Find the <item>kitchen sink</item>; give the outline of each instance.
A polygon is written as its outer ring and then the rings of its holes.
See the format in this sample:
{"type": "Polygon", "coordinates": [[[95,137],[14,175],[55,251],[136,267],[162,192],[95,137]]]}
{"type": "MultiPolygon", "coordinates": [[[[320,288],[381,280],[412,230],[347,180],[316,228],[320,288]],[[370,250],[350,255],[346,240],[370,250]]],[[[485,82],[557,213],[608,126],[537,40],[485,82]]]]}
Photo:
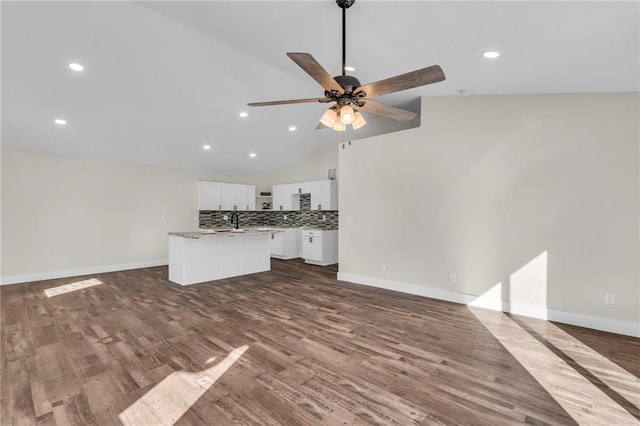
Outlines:
{"type": "Polygon", "coordinates": [[[234,230],[232,229],[205,229],[200,231],[201,233],[205,234],[222,233],[231,232],[234,230]]]}

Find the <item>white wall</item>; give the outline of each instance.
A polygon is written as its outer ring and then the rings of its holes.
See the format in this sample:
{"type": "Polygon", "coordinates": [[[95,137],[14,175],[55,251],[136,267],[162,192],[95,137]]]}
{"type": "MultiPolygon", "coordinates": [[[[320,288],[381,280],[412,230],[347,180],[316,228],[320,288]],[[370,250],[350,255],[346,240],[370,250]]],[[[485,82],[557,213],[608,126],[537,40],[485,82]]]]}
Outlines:
{"type": "Polygon", "coordinates": [[[302,160],[295,163],[274,174],[263,177],[262,181],[257,185],[258,191],[271,191],[272,185],[276,184],[306,182],[311,181],[324,180],[328,179],[327,170],[331,168],[337,168],[338,164],[338,142],[329,142],[302,160]]]}
{"type": "MultiPolygon", "coordinates": [[[[402,131],[419,126],[420,122],[420,98],[415,98],[405,104],[397,106],[417,113],[419,117],[407,123],[402,123],[370,115],[367,116],[368,122],[363,128],[356,130],[348,130],[344,132],[333,132],[327,129],[318,130],[329,134],[333,140],[325,144],[300,161],[294,163],[271,175],[263,177],[257,185],[257,191],[270,191],[273,184],[295,183],[322,180],[328,179],[327,169],[338,168],[338,151],[344,143],[377,135],[402,131]]],[[[339,181],[339,168],[336,175],[339,181]]]]}
{"type": "Polygon", "coordinates": [[[241,176],[234,176],[112,161],[2,150],[2,283],[8,283],[93,272],[167,263],[167,232],[197,229],[197,181],[201,179],[251,183],[251,179],[241,176]]]}
{"type": "Polygon", "coordinates": [[[491,298],[504,308],[539,316],[571,318],[585,326],[591,320],[593,327],[640,336],[639,207],[639,95],[635,94],[606,94],[442,97],[422,99],[422,127],[354,142],[348,149],[339,150],[340,188],[340,279],[380,286],[462,302],[481,301],[480,305],[492,305],[491,298]],[[606,292],[615,294],[615,304],[604,304],[606,292]],[[456,282],[450,282],[450,272],[456,272],[456,282]]]}

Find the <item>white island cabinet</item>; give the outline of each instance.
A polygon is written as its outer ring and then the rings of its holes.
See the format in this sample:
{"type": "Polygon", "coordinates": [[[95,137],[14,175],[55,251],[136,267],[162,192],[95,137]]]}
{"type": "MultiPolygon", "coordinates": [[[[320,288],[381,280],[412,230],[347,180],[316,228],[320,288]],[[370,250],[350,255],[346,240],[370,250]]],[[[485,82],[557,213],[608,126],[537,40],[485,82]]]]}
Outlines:
{"type": "Polygon", "coordinates": [[[253,230],[242,232],[221,232],[207,233],[195,232],[169,233],[169,280],[180,285],[187,285],[227,278],[270,270],[270,250],[271,234],[275,231],[258,231],[253,230]]]}

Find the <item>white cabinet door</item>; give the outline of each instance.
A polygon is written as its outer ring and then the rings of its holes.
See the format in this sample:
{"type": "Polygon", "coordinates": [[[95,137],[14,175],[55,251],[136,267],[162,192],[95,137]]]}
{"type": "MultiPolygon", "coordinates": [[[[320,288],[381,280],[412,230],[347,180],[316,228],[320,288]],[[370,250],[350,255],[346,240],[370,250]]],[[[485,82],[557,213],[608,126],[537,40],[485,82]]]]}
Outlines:
{"type": "Polygon", "coordinates": [[[272,234],[270,244],[270,251],[271,255],[281,256],[285,256],[285,236],[282,232],[278,234],[272,234]]]}
{"type": "Polygon", "coordinates": [[[302,243],[302,250],[303,258],[306,260],[316,261],[320,262],[323,260],[322,251],[322,237],[316,236],[304,236],[302,243]]]}
{"type": "Polygon", "coordinates": [[[311,210],[337,210],[337,182],[332,180],[327,180],[325,181],[321,181],[311,182],[311,210]]]}
{"type": "Polygon", "coordinates": [[[275,185],[272,187],[273,199],[272,210],[284,210],[286,193],[287,191],[285,187],[287,185],[275,185]]]}
{"type": "Polygon", "coordinates": [[[322,210],[325,203],[326,197],[327,199],[326,193],[328,190],[327,186],[325,185],[325,181],[320,181],[316,182],[311,182],[311,210],[322,210]]]}
{"type": "Polygon", "coordinates": [[[253,185],[246,185],[246,200],[247,210],[256,210],[256,187],[253,185]]]}
{"type": "Polygon", "coordinates": [[[297,184],[282,184],[273,186],[273,201],[272,210],[295,211],[300,210],[300,197],[297,192],[298,188],[297,184]]]}
{"type": "Polygon", "coordinates": [[[234,210],[235,198],[235,185],[230,183],[221,183],[221,195],[222,193],[221,200],[222,210],[234,210]]]}
{"type": "Polygon", "coordinates": [[[241,184],[234,184],[234,195],[233,210],[248,210],[246,201],[247,197],[247,185],[241,184]]]}
{"type": "Polygon", "coordinates": [[[199,195],[198,202],[198,206],[199,210],[221,210],[222,206],[221,195],[221,184],[218,182],[209,182],[203,181],[198,183],[198,191],[199,195]]]}

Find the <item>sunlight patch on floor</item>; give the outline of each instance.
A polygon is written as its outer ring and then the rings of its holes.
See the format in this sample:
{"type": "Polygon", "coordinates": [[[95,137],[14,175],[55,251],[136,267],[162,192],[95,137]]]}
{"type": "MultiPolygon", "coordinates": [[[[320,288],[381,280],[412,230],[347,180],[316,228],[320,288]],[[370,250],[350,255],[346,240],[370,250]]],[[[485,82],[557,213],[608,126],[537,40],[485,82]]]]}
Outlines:
{"type": "MultiPolygon", "coordinates": [[[[468,308],[473,314],[500,342],[507,350],[563,408],[578,424],[592,424],[623,425],[640,424],[638,420],[580,373],[505,314],[473,308],[468,308]]],[[[627,384],[632,386],[623,392],[618,390],[621,395],[628,395],[633,389],[634,377],[620,368],[612,370],[617,374],[628,375],[627,384]]],[[[575,349],[570,353],[575,356],[577,350],[588,353],[579,341],[571,341],[565,333],[566,345],[561,345],[565,350],[570,343],[575,349]]],[[[602,367],[611,368],[600,360],[602,367]]],[[[637,401],[637,397],[632,397],[629,402],[637,401]]],[[[573,359],[580,363],[580,359],[573,359]]]]}
{"type": "Polygon", "coordinates": [[[58,296],[59,295],[68,293],[90,287],[98,285],[103,284],[99,279],[93,278],[88,280],[80,281],[44,290],[45,295],[48,297],[58,296]]]}
{"type": "Polygon", "coordinates": [[[544,338],[591,373],[601,381],[627,400],[637,408],[640,409],[640,379],[618,365],[553,324],[549,323],[545,329],[544,334],[544,338]]]}
{"type": "Polygon", "coordinates": [[[181,372],[175,372],[171,374],[122,412],[118,417],[125,426],[153,425],[158,426],[163,425],[170,426],[180,419],[184,414],[243,354],[250,347],[245,345],[232,350],[228,356],[213,367],[195,373],[181,372]]]}

